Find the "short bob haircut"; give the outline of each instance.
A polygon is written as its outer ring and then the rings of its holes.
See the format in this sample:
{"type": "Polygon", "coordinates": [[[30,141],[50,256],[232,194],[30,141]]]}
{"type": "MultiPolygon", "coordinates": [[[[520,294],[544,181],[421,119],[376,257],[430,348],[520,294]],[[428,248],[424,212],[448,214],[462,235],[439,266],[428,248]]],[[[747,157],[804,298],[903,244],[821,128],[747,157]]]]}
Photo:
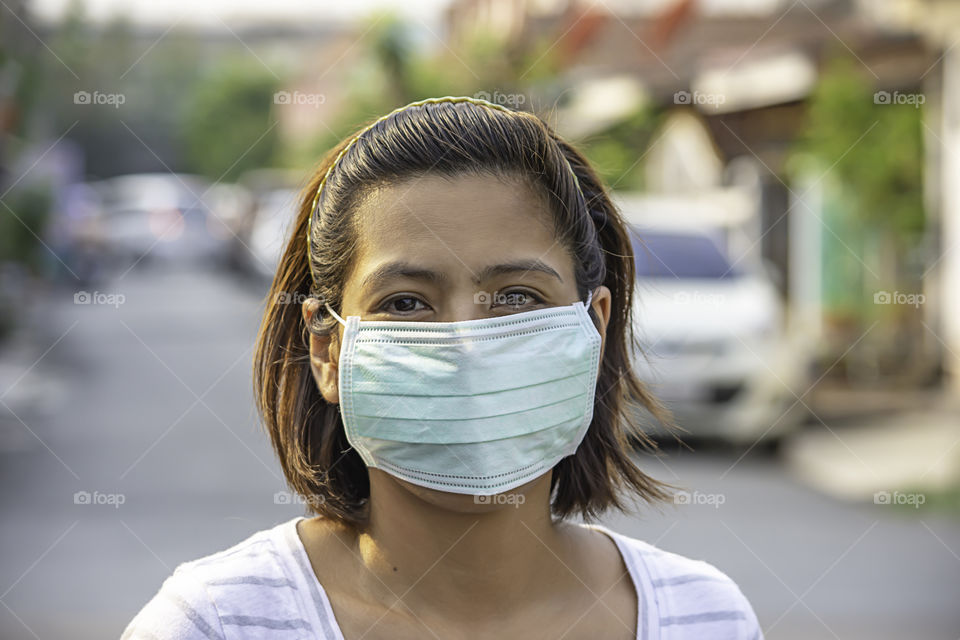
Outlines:
{"type": "Polygon", "coordinates": [[[640,498],[651,504],[669,499],[674,486],[647,476],[627,455],[635,444],[652,452],[657,446],[637,425],[638,409],[645,409],[664,426],[675,427],[671,413],[635,378],[630,356],[643,354],[632,330],[631,303],[634,290],[634,253],[627,227],[588,161],[535,114],[498,108],[472,99],[448,98],[415,103],[374,122],[337,145],[324,157],[303,191],[298,212],[269,293],[254,356],[254,387],[256,404],[291,489],[303,498],[309,512],[359,530],[367,523],[370,488],[366,465],[347,440],[338,406],[323,400],[310,369],[308,332],[339,335],[339,324],[321,307],[308,328],[302,319],[301,302],[312,296],[338,310],[358,240],[354,214],[368,191],[430,174],[452,177],[468,174],[493,175],[512,185],[527,183],[548,202],[557,238],[573,257],[579,299],[603,283],[612,292],[612,314],[608,324],[591,425],[575,454],[562,459],[553,469],[550,492],[551,512],[556,520],[576,514],[591,521],[611,507],[628,512],[624,497],[640,498]],[[314,199],[322,183],[321,195],[314,208],[314,199]]]}

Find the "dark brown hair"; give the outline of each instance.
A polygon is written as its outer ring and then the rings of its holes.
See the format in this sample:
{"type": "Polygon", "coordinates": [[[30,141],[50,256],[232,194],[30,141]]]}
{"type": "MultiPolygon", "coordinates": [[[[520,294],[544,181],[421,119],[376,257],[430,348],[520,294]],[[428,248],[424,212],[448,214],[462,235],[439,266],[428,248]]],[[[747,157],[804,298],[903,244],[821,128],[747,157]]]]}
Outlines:
{"type": "Polygon", "coordinates": [[[372,123],[331,150],[309,180],[270,291],[257,342],[253,367],[256,403],[291,488],[306,499],[308,511],[349,526],[361,527],[366,520],[369,480],[364,462],[347,441],[338,406],[324,401],[310,370],[308,332],[320,334],[338,333],[339,325],[321,306],[309,328],[304,323],[299,302],[313,296],[338,309],[357,242],[355,212],[361,200],[371,189],[428,174],[450,176],[481,173],[526,181],[549,203],[558,240],[572,255],[580,300],[602,283],[612,293],[612,308],[596,390],[593,420],[578,450],[555,465],[551,485],[551,511],[557,519],[577,513],[589,521],[611,507],[626,511],[625,495],[653,502],[668,499],[673,486],[647,476],[628,456],[635,443],[653,452],[657,447],[637,425],[638,409],[644,409],[665,426],[674,427],[671,414],[649,392],[631,369],[631,357],[643,355],[633,333],[631,313],[634,288],[634,252],[628,229],[587,160],[534,114],[495,108],[473,101],[446,100],[408,106],[372,123]],[[332,165],[317,203],[313,206],[318,187],[332,165]]]}

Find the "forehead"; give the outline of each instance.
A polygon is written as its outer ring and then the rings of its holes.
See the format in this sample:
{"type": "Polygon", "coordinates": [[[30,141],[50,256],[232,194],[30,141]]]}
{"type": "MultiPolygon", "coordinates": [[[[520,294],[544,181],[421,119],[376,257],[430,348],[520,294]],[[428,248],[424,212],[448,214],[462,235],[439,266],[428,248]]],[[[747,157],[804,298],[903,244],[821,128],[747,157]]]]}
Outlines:
{"type": "Polygon", "coordinates": [[[573,264],[567,250],[556,238],[551,211],[545,197],[524,181],[485,174],[454,176],[427,175],[373,190],[357,208],[359,244],[353,271],[355,277],[390,259],[426,263],[448,270],[463,270],[472,274],[493,262],[521,257],[540,260],[549,264],[560,273],[565,282],[572,282],[573,264]]]}

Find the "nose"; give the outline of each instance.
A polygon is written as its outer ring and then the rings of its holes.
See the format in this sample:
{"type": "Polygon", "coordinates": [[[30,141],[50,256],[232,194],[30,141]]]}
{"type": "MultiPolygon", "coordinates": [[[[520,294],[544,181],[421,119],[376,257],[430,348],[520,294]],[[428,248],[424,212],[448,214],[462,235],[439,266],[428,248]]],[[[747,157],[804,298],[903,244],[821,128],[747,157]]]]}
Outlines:
{"type": "Polygon", "coordinates": [[[453,292],[448,298],[438,314],[438,322],[449,322],[471,320],[485,318],[491,315],[492,296],[494,292],[488,292],[473,289],[453,292]]]}

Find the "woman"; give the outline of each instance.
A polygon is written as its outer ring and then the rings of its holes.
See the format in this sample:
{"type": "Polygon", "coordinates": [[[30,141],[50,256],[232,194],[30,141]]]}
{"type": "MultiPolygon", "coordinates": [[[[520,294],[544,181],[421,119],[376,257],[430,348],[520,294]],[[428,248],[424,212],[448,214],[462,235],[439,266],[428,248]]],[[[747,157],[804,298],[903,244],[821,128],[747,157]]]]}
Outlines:
{"type": "Polygon", "coordinates": [[[274,281],[258,341],[254,370],[258,406],[288,481],[317,517],[296,518],[254,535],[228,550],[180,565],[128,627],[123,638],[612,638],[763,638],[753,610],[735,583],[712,565],[667,552],[599,525],[571,524],[570,515],[588,520],[637,498],[653,503],[669,497],[668,486],[644,474],[628,456],[630,440],[649,443],[632,423],[631,397],[667,422],[670,416],[646,391],[630,369],[633,256],[627,229],[587,160],[537,117],[478,99],[448,97],[412,103],[375,121],[331,151],[309,185],[274,281]]]}

